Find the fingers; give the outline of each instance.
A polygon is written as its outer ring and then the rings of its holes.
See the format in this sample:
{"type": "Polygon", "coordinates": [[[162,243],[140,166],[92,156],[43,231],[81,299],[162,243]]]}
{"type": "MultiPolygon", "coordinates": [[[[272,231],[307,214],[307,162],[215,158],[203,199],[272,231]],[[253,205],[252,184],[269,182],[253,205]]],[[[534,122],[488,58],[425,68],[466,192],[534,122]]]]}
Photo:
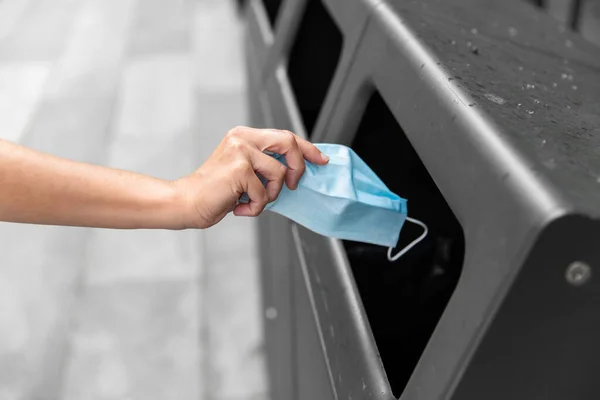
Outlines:
{"type": "Polygon", "coordinates": [[[272,157],[264,154],[257,149],[252,149],[249,154],[253,169],[267,180],[266,187],[269,202],[275,200],[279,194],[283,186],[283,183],[286,176],[287,170],[286,166],[272,157]]]}
{"type": "Polygon", "coordinates": [[[257,216],[261,214],[269,200],[266,189],[258,178],[254,173],[246,175],[245,183],[246,185],[245,190],[251,202],[244,204],[239,204],[234,209],[234,215],[239,216],[257,216]]]}
{"type": "Polygon", "coordinates": [[[288,167],[285,180],[286,184],[290,189],[295,190],[297,187],[300,179],[304,173],[306,167],[303,154],[296,140],[294,135],[289,132],[279,131],[270,131],[268,134],[273,136],[274,143],[264,150],[273,151],[284,156],[288,167]]]}
{"type": "Polygon", "coordinates": [[[295,136],[296,141],[306,160],[312,163],[320,165],[325,165],[329,161],[329,157],[323,153],[315,146],[311,143],[297,136],[295,136]]]}
{"type": "Polygon", "coordinates": [[[291,190],[296,189],[299,181],[305,170],[305,159],[313,163],[321,165],[326,164],[328,160],[316,147],[307,141],[300,138],[288,131],[249,128],[245,127],[238,127],[231,131],[230,135],[243,137],[253,143],[261,151],[271,151],[282,155],[285,157],[288,169],[285,180],[287,185],[291,190]]]}
{"type": "Polygon", "coordinates": [[[245,137],[256,145],[259,150],[263,151],[267,150],[273,152],[284,155],[288,169],[286,174],[285,181],[288,187],[293,190],[297,188],[297,184],[305,170],[304,156],[293,134],[285,131],[267,130],[251,130],[246,133],[245,137]]]}

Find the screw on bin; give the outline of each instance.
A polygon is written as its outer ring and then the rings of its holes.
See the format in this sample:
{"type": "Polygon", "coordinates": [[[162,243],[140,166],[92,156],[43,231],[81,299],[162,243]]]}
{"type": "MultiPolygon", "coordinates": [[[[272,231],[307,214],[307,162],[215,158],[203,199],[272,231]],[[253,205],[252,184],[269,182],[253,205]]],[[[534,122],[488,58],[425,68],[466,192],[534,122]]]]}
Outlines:
{"type": "Polygon", "coordinates": [[[265,315],[267,319],[272,320],[276,319],[278,314],[277,309],[273,307],[270,307],[265,310],[265,315]]]}
{"type": "Polygon", "coordinates": [[[574,286],[581,286],[588,282],[591,277],[592,272],[591,268],[588,264],[578,261],[573,262],[567,267],[565,275],[567,282],[574,286]]]}

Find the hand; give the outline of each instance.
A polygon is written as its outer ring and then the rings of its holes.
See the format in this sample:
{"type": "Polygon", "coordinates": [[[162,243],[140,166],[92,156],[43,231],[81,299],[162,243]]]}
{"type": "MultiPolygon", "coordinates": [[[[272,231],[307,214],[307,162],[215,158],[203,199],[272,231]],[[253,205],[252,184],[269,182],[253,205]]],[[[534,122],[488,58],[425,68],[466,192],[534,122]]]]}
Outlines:
{"type": "Polygon", "coordinates": [[[219,222],[232,210],[236,216],[257,216],[262,212],[267,204],[277,198],[285,182],[290,190],[295,190],[305,170],[305,159],[313,164],[325,165],[329,159],[309,142],[287,131],[241,127],[236,127],[230,131],[205,163],[195,173],[174,182],[176,190],[183,201],[183,224],[185,228],[207,228],[219,222]],[[287,167],[272,157],[262,152],[269,151],[285,156],[287,167]],[[237,204],[243,193],[248,193],[251,202],[245,204],[237,204]],[[267,180],[266,188],[259,179],[257,172],[267,180]]]}

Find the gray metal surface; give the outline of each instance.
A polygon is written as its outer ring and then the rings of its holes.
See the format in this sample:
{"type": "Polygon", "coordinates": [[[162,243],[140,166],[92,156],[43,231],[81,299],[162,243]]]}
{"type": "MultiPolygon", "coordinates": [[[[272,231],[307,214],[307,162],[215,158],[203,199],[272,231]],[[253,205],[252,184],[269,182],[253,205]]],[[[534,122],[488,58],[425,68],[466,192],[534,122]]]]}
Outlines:
{"type": "Polygon", "coordinates": [[[600,2],[596,1],[587,1],[582,4],[582,15],[579,25],[579,30],[584,38],[585,38],[600,48],[600,2]]]}
{"type": "Polygon", "coordinates": [[[292,259],[290,264],[294,278],[293,292],[294,312],[294,325],[293,330],[295,357],[294,371],[295,375],[295,392],[298,400],[307,400],[319,398],[324,400],[337,398],[333,384],[334,378],[331,374],[331,370],[328,359],[323,351],[314,351],[318,349],[323,349],[324,343],[324,333],[326,332],[315,318],[314,311],[315,293],[310,282],[310,275],[302,244],[299,239],[297,227],[293,225],[292,229],[296,251],[292,252],[292,259]]]}
{"type": "Polygon", "coordinates": [[[569,399],[596,399],[600,390],[600,385],[593,371],[600,369],[597,340],[600,327],[598,308],[600,301],[600,280],[592,278],[582,286],[572,286],[565,277],[568,266],[574,262],[583,261],[592,267],[592,274],[597,274],[600,257],[597,245],[600,229],[598,222],[581,217],[570,216],[553,222],[542,232],[487,331],[452,395],[451,399],[477,399],[484,393],[486,399],[497,400],[510,398],[569,399]]]}
{"type": "MultiPolygon", "coordinates": [[[[357,45],[364,32],[369,15],[369,9],[380,0],[353,0],[349,1],[325,0],[321,3],[326,7],[328,12],[334,20],[343,37],[342,49],[335,73],[330,85],[326,99],[320,114],[328,115],[337,101],[336,94],[344,85],[344,81],[348,68],[352,62],[357,45]]],[[[298,30],[303,21],[307,7],[311,3],[319,3],[321,0],[284,0],[280,10],[275,33],[275,38],[271,50],[268,54],[263,70],[263,79],[267,80],[274,79],[282,79],[286,81],[285,85],[289,85],[289,79],[286,73],[291,52],[298,34],[298,30]]],[[[319,57],[313,54],[312,57],[304,57],[302,61],[305,65],[301,65],[297,68],[314,68],[319,66],[319,57]]],[[[300,129],[300,134],[308,136],[303,125],[300,129]]],[[[318,46],[313,46],[314,51],[320,50],[318,46]]],[[[314,129],[318,129],[319,119],[314,129]]],[[[311,49],[306,49],[310,53],[311,49]]]]}
{"type": "Polygon", "coordinates": [[[274,27],[270,24],[266,9],[262,0],[248,0],[245,6],[245,10],[247,38],[247,42],[251,44],[253,61],[252,62],[259,74],[256,78],[254,77],[249,80],[252,82],[261,82],[264,71],[264,65],[266,61],[274,40],[273,31],[274,27]]]}
{"type": "MultiPolygon", "coordinates": [[[[311,297],[312,317],[296,321],[301,324],[310,325],[319,331],[321,341],[318,347],[299,336],[296,340],[301,353],[315,356],[320,353],[325,357],[328,368],[328,375],[335,398],[378,399],[389,399],[393,398],[385,376],[366,316],[341,242],[337,240],[325,238],[298,226],[293,226],[293,235],[303,274],[302,281],[295,281],[295,290],[307,292],[311,297]]],[[[311,360],[307,358],[296,373],[298,377],[311,373],[312,365],[311,360]]],[[[314,398],[331,398],[315,396],[314,398]]]]}
{"type": "MultiPolygon", "coordinates": [[[[570,201],[595,213],[600,195],[598,180],[600,176],[600,79],[600,51],[576,35],[561,31],[557,23],[533,7],[518,1],[461,1],[445,2],[441,4],[424,2],[419,3],[390,2],[391,6],[379,7],[377,15],[389,35],[399,32],[393,24],[402,24],[403,19],[416,38],[428,48],[441,65],[426,65],[426,71],[438,70],[452,80],[445,85],[469,97],[474,110],[462,109],[473,114],[487,114],[486,119],[497,124],[498,136],[508,136],[525,156],[537,164],[533,167],[554,182],[570,201]],[[400,16],[394,22],[392,15],[400,16]],[[505,101],[500,105],[497,98],[505,101]]],[[[416,45],[404,56],[417,55],[416,45]]]]}
{"type": "MultiPolygon", "coordinates": [[[[597,172],[598,106],[597,52],[577,37],[565,33],[563,40],[551,39],[554,35],[542,35],[537,29],[550,29],[554,23],[527,6],[511,3],[453,1],[442,4],[397,2],[377,8],[371,30],[365,39],[332,121],[315,134],[314,140],[350,142],[371,91],[378,90],[392,110],[463,226],[466,235],[467,249],[461,280],[402,398],[443,398],[449,396],[472,352],[536,238],[550,221],[568,213],[581,213],[597,218],[598,176],[597,172]],[[492,8],[494,21],[478,20],[476,16],[486,15],[484,8],[492,8]],[[512,39],[516,30],[519,40],[512,39]]],[[[512,394],[518,395],[519,386],[515,381],[512,394]]],[[[522,362],[516,354],[513,363],[522,362]]]]}
{"type": "MultiPolygon", "coordinates": [[[[270,396],[274,399],[294,399],[293,391],[294,385],[293,365],[294,355],[292,339],[292,326],[294,322],[292,318],[292,274],[289,261],[293,249],[289,223],[286,219],[277,215],[268,213],[258,218],[259,244],[259,251],[261,266],[262,304],[264,315],[265,346],[269,379],[270,396]]],[[[254,51],[256,44],[253,36],[248,35],[246,39],[246,52],[249,105],[252,126],[259,127],[273,126],[270,112],[265,112],[263,97],[263,87],[261,79],[261,64],[254,51]]]]}
{"type": "Polygon", "coordinates": [[[281,216],[269,214],[262,217],[259,221],[259,228],[261,239],[260,253],[262,266],[263,304],[265,315],[265,339],[268,361],[271,398],[276,399],[294,399],[293,393],[294,381],[294,348],[293,340],[294,313],[292,299],[292,280],[293,268],[290,268],[290,255],[293,251],[289,222],[281,216]]]}
{"type": "MultiPolygon", "coordinates": [[[[378,148],[360,129],[365,111],[375,94],[381,97],[425,167],[462,227],[466,244],[463,265],[458,284],[406,385],[386,367],[395,363],[384,353],[379,359],[377,338],[368,323],[372,310],[365,311],[364,303],[365,269],[399,268],[403,265],[359,264],[355,254],[351,266],[343,244],[294,226],[293,234],[270,231],[270,235],[288,236],[299,253],[286,264],[293,272],[294,311],[293,360],[278,359],[282,366],[294,365],[292,384],[281,398],[466,399],[482,398],[595,399],[600,389],[590,372],[599,368],[595,341],[600,325],[595,306],[600,302],[595,274],[600,254],[593,244],[600,231],[598,220],[600,212],[600,52],[589,43],[559,27],[558,23],[529,4],[518,1],[451,0],[447,1],[383,1],[371,3],[366,29],[357,35],[356,48],[345,49],[311,140],[352,144],[371,154],[378,148]],[[568,266],[578,260],[592,267],[592,278],[584,285],[575,287],[564,277],[568,266]],[[309,390],[304,387],[311,382],[320,383],[309,390]]],[[[284,52],[273,52],[260,96],[263,117],[278,127],[307,135],[286,72],[284,52]]],[[[404,176],[407,165],[389,145],[405,142],[383,140],[379,165],[387,166],[385,173],[402,194],[402,182],[395,182],[393,176],[404,176]]],[[[409,214],[424,219],[446,214],[424,208],[429,199],[418,193],[409,199],[409,214]]],[[[400,297],[386,306],[391,318],[408,312],[400,297]]],[[[287,5],[288,19],[297,18],[299,10],[287,5]]],[[[265,244],[265,253],[277,251],[277,246],[265,244]]],[[[382,133],[375,128],[371,136],[380,140],[382,133]]],[[[291,29],[285,47],[294,39],[291,29]]],[[[333,0],[327,6],[336,13],[333,0]]]]}

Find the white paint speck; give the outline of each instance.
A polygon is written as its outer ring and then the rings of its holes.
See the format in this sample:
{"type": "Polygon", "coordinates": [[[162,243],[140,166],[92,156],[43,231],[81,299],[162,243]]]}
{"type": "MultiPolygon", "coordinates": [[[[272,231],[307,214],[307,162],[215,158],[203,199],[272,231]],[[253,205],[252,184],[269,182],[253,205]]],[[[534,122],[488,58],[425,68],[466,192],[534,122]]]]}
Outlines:
{"type": "Polygon", "coordinates": [[[478,30],[475,28],[473,28],[472,27],[471,32],[473,35],[477,35],[478,34],[478,30]]]}
{"type": "Polygon", "coordinates": [[[485,98],[497,104],[502,105],[506,102],[505,99],[493,94],[488,93],[484,95],[485,98]]]}
{"type": "Polygon", "coordinates": [[[511,27],[508,28],[508,32],[511,37],[512,37],[516,36],[518,32],[516,28],[511,26],[511,27]]]}
{"type": "Polygon", "coordinates": [[[561,77],[563,80],[573,81],[573,75],[565,73],[563,73],[562,72],[561,77]]]}
{"type": "Polygon", "coordinates": [[[571,48],[573,45],[572,41],[571,41],[567,39],[565,42],[565,46],[569,48],[571,48]]]}
{"type": "Polygon", "coordinates": [[[575,85],[573,85],[572,88],[573,90],[577,90],[579,88],[575,85]]]}

